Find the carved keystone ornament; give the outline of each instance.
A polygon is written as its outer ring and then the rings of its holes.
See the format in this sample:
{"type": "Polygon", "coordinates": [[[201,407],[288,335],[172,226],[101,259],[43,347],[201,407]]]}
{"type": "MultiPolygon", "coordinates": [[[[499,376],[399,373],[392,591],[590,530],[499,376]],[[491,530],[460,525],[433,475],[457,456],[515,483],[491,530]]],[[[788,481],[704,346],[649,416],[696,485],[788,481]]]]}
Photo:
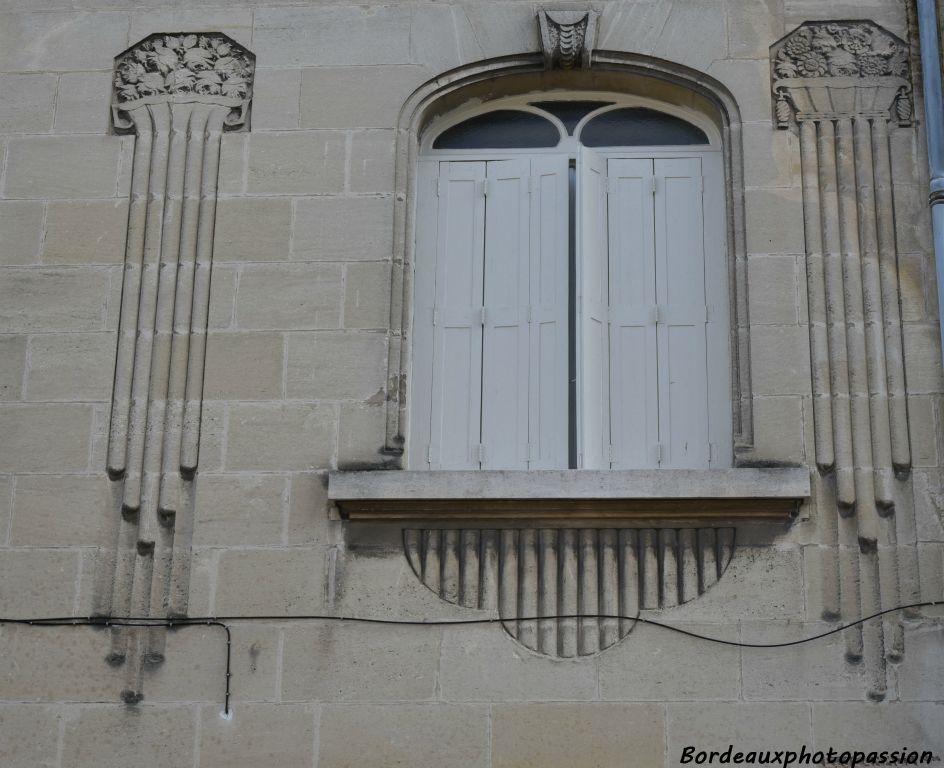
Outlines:
{"type": "Polygon", "coordinates": [[[546,68],[572,69],[576,67],[589,68],[596,32],[599,13],[593,10],[581,11],[549,11],[541,10],[538,14],[541,42],[546,68]]]}

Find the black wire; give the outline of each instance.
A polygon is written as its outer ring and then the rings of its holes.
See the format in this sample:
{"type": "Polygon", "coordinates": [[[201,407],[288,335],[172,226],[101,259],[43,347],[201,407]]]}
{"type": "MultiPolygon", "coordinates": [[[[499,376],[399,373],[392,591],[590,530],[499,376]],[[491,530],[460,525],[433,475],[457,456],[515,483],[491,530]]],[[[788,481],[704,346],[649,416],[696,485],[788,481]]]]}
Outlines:
{"type": "Polygon", "coordinates": [[[818,634],[797,640],[773,643],[750,643],[713,637],[636,615],[630,616],[615,614],[570,614],[516,617],[507,618],[495,617],[459,619],[412,620],[317,614],[301,615],[272,615],[163,618],[95,616],[85,617],[44,617],[29,619],[0,617],[0,624],[14,624],[41,627],[158,627],[177,628],[213,626],[222,628],[226,635],[226,656],[224,714],[229,715],[232,641],[231,628],[226,622],[279,621],[333,621],[385,625],[429,626],[459,626],[546,620],[581,619],[605,619],[624,620],[642,623],[708,642],[742,648],[784,648],[808,643],[843,631],[888,614],[909,609],[941,605],[941,601],[923,601],[889,608],[818,634]]]}

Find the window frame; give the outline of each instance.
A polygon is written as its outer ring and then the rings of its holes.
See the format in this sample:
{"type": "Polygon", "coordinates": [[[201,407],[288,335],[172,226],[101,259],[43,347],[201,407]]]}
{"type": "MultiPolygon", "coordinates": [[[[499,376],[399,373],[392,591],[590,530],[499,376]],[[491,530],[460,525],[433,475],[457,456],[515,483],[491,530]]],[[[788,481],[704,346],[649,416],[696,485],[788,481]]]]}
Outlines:
{"type": "MultiPolygon", "coordinates": [[[[668,114],[695,125],[705,133],[709,144],[596,147],[591,148],[606,164],[615,159],[648,159],[699,158],[703,177],[717,178],[714,194],[703,197],[704,235],[708,241],[710,227],[714,236],[718,271],[724,286],[722,316],[709,319],[719,324],[726,349],[720,366],[712,364],[710,338],[707,368],[709,417],[723,401],[721,426],[709,426],[710,454],[706,470],[734,467],[735,445],[734,404],[729,397],[734,390],[732,364],[734,356],[730,319],[735,313],[727,266],[728,252],[728,191],[725,187],[724,149],[721,134],[706,116],[696,111],[643,97],[595,91],[532,93],[492,100],[457,109],[432,121],[419,139],[415,171],[417,179],[430,177],[420,169],[445,162],[468,162],[553,156],[576,160],[581,144],[579,137],[583,127],[600,114],[629,107],[643,107],[668,114]],[[556,147],[488,149],[434,149],[433,144],[441,133],[470,118],[503,109],[519,109],[537,114],[554,124],[562,136],[556,147]],[[608,102],[605,106],[592,110],[579,121],[570,136],[559,119],[544,110],[530,106],[530,101],[600,100],[608,102]],[[722,398],[718,397],[718,386],[723,387],[722,398]]],[[[422,392],[414,377],[416,319],[412,315],[409,325],[411,332],[410,355],[406,363],[407,379],[414,383],[407,391],[409,416],[402,467],[419,471],[451,471],[430,469],[426,460],[426,441],[419,439],[415,429],[418,411],[415,400],[422,392]]],[[[421,203],[417,196],[414,213],[419,220],[421,203]]],[[[712,304],[706,284],[706,303],[712,304]]],[[[415,311],[418,302],[414,296],[411,310],[415,311]]],[[[416,289],[419,281],[414,277],[413,284],[416,289]]],[[[615,468],[601,471],[627,471],[615,468]]],[[[717,348],[717,332],[714,341],[717,348]]]]}

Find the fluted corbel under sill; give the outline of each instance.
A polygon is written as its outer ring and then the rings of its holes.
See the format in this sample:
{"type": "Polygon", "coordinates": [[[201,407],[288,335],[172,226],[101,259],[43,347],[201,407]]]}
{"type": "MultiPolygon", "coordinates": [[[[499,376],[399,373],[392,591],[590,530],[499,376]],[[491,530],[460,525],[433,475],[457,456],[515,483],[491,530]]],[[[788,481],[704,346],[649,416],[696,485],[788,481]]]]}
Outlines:
{"type": "Polygon", "coordinates": [[[328,496],[344,520],[399,523],[417,521],[446,523],[488,521],[496,524],[527,521],[547,523],[557,527],[604,525],[646,526],[672,524],[722,525],[737,522],[786,520],[795,516],[801,502],[810,496],[810,474],[806,467],[690,470],[674,469],[663,470],[411,471],[336,471],[329,473],[328,496]]]}

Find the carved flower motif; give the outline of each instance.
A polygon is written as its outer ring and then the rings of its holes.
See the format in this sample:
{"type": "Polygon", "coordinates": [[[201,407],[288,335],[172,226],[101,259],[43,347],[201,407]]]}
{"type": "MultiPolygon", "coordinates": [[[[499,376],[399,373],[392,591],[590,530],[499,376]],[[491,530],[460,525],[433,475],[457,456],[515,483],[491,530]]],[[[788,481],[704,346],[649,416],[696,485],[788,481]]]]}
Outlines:
{"type": "Polygon", "coordinates": [[[807,53],[811,50],[811,36],[806,29],[803,29],[785,43],[784,49],[789,56],[795,57],[799,57],[807,53]]]}
{"type": "Polygon", "coordinates": [[[886,59],[878,55],[872,54],[864,54],[858,58],[858,67],[861,74],[867,76],[880,76],[885,74],[887,64],[886,59]]]}
{"type": "Polygon", "coordinates": [[[798,58],[796,63],[798,71],[802,77],[816,77],[826,75],[829,70],[827,59],[822,54],[812,51],[798,58]]]}
{"type": "Polygon", "coordinates": [[[835,76],[853,76],[859,74],[859,66],[856,56],[844,49],[837,49],[829,54],[829,73],[835,76]]]}

